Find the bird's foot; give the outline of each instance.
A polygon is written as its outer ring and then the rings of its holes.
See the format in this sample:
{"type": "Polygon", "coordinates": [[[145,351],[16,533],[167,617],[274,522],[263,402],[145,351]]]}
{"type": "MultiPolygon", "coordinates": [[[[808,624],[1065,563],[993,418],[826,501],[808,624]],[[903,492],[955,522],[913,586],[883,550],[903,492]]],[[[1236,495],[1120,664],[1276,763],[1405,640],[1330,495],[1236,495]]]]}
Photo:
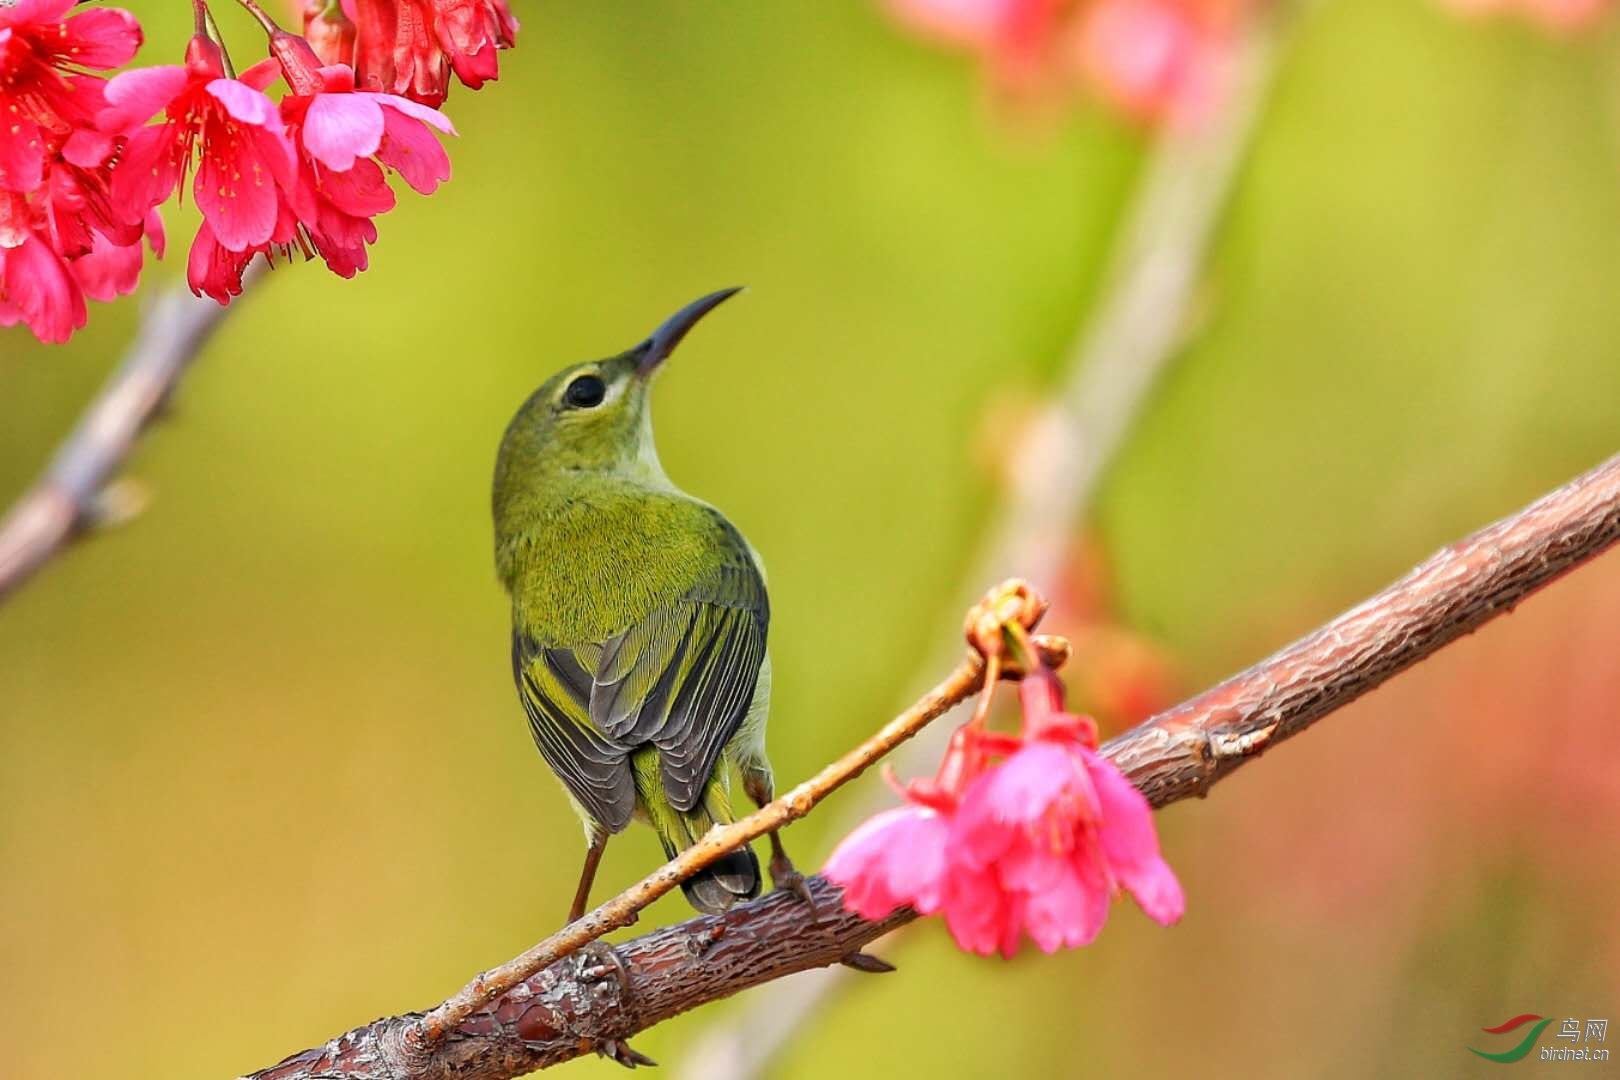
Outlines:
{"type": "Polygon", "coordinates": [[[630,981],[628,968],[623,959],[612,946],[600,940],[594,940],[583,946],[574,954],[578,961],[576,972],[578,979],[589,984],[603,984],[593,986],[594,993],[599,997],[612,993],[614,988],[604,985],[608,979],[613,980],[621,1003],[628,1003],[631,995],[630,981]]]}
{"type": "Polygon", "coordinates": [[[655,1067],[657,1062],[629,1046],[627,1042],[621,1039],[607,1039],[597,1043],[596,1050],[599,1055],[609,1058],[624,1067],[631,1069],[639,1067],[655,1067]]]}
{"type": "MultiPolygon", "coordinates": [[[[613,947],[599,939],[587,944],[574,954],[577,965],[575,971],[576,978],[585,985],[591,1001],[602,1007],[614,1007],[621,1012],[628,1012],[632,1003],[632,991],[629,967],[613,947]]],[[[607,1038],[595,1040],[595,1051],[625,1067],[654,1066],[656,1062],[635,1050],[624,1039],[607,1038]]]]}
{"type": "Polygon", "coordinates": [[[774,888],[779,891],[790,891],[808,906],[815,921],[820,921],[821,913],[807,879],[794,865],[785,853],[779,851],[770,859],[769,870],[774,888]]]}
{"type": "Polygon", "coordinates": [[[857,950],[840,958],[839,963],[854,970],[871,974],[880,974],[892,972],[897,970],[895,966],[887,961],[875,955],[857,950]]]}

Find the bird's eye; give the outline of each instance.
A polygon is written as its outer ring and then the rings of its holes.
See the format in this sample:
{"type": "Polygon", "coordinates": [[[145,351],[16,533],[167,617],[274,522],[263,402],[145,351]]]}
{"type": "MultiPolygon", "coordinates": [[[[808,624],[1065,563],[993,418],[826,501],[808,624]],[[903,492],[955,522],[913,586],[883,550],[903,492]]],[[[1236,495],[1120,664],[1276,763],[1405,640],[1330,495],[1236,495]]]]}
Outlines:
{"type": "Polygon", "coordinates": [[[564,394],[565,401],[570,407],[590,408],[600,404],[604,400],[606,387],[602,379],[595,375],[583,375],[571,381],[564,394]]]}

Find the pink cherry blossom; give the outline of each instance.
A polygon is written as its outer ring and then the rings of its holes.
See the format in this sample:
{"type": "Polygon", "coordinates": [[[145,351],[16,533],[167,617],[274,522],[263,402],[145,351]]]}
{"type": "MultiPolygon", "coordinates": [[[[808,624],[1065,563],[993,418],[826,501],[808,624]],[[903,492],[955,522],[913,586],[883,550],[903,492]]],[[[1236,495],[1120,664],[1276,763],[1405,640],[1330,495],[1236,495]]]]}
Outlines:
{"type": "Polygon", "coordinates": [[[1185,904],[1180,885],[1162,857],[1147,801],[1097,749],[1096,729],[1091,720],[1062,711],[1061,685],[1048,669],[1027,675],[1020,688],[1025,723],[1019,736],[1002,735],[967,725],[959,729],[934,780],[910,784],[902,793],[908,804],[873,817],[838,845],[824,871],[844,888],[847,908],[873,920],[906,905],[923,914],[940,913],[958,946],[973,953],[1013,955],[1026,937],[1046,952],[1091,944],[1105,924],[1113,898],[1128,891],[1150,917],[1166,926],[1181,918],[1185,904]]]}
{"type": "Polygon", "coordinates": [[[512,47],[519,26],[505,0],[342,0],[343,11],[356,28],[354,63],[359,84],[366,89],[401,95],[435,107],[444,101],[452,71],[468,87],[476,89],[499,75],[496,51],[512,47]]]}
{"type": "Polygon", "coordinates": [[[357,90],[353,71],[343,64],[320,67],[312,49],[301,39],[274,30],[271,49],[293,92],[281,101],[281,111],[298,159],[298,178],[294,201],[303,236],[334,272],[348,278],[368,266],[366,247],[378,238],[373,218],[394,207],[395,198],[385,179],[384,168],[393,169],[416,191],[430,195],[450,173],[449,158],[433,131],[454,134],[454,128],[441,112],[402,97],[357,90]]]}
{"type": "Polygon", "coordinates": [[[113,199],[124,213],[142,214],[167,198],[197,159],[193,194],[215,239],[229,251],[244,251],[269,241],[281,217],[281,205],[295,178],[295,162],[278,109],[262,90],[226,76],[219,48],[200,34],[189,45],[185,65],[144,68],[121,73],[109,82],[99,124],[104,131],[129,134],[124,156],[113,176],[113,199]],[[154,126],[140,126],[161,112],[165,120],[154,126]]]}

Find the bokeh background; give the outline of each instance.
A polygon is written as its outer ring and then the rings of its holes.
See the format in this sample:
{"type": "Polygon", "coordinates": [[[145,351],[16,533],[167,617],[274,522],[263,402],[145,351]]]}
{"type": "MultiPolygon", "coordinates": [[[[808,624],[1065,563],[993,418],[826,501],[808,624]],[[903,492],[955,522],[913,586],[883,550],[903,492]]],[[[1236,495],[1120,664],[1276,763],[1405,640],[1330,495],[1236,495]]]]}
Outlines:
{"type": "MultiPolygon", "coordinates": [[[[383,219],[372,270],[347,284],[309,266],[280,271],[228,321],[130,470],[151,501],[139,519],[76,547],[0,610],[0,1070],[9,1079],[232,1077],[375,1016],[430,1004],[555,926],[576,880],[580,832],[532,746],[509,682],[505,606],[492,572],[486,488],[499,433],[525,393],[558,366],[629,346],[678,304],[722,284],[752,286],[690,339],[658,390],[660,449],[675,480],[726,509],[771,566],[776,700],[770,743],[780,779],[799,780],[884,719],[915,690],[920,662],[952,643],[976,543],[995,517],[1016,415],[1066,371],[1068,344],[1086,324],[1155,135],[1091,97],[1009,108],[970,59],[921,41],[871,3],[520,5],[525,27],[495,86],[452,95],[454,180],[383,219]]],[[[1620,449],[1620,31],[1604,21],[1575,36],[1508,20],[1475,22],[1421,0],[1322,0],[1283,35],[1275,78],[1201,280],[1193,328],[1106,479],[1075,567],[1150,697],[1203,687],[1363,597],[1429,553],[1620,449]]],[[[1185,922],[1162,931],[1124,905],[1094,948],[1000,963],[962,956],[930,925],[896,947],[900,975],[857,981],[778,1058],[771,1075],[1485,1075],[1497,1067],[1462,1050],[1481,1028],[1520,1013],[1620,1020],[1620,766],[1620,561],[1610,555],[1225,783],[1209,799],[1162,813],[1163,842],[1191,897],[1185,922]]],[[[46,350],[17,330],[0,335],[0,497],[22,492],[113,363],[138,321],[141,298],[102,308],[70,346],[46,350]]],[[[186,5],[134,0],[155,63],[180,50],[186,5]]],[[[672,1064],[730,1002],[651,1031],[636,1047],[672,1064]]],[[[612,846],[598,887],[626,884],[660,857],[639,830],[612,846]]],[[[844,794],[791,835],[803,863],[820,864],[844,794]]],[[[649,924],[686,916],[678,896],[654,908],[649,924]]],[[[594,1059],[563,1066],[574,1075],[618,1075],[594,1059]]],[[[148,290],[184,266],[172,255],[148,290]]]]}

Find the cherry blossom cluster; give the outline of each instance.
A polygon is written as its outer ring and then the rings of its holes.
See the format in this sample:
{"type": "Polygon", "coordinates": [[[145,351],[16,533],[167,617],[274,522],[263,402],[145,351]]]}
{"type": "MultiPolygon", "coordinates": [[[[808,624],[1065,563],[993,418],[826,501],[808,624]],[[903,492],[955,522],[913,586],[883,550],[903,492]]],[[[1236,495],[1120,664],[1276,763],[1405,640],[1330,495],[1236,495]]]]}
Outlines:
{"type": "Polygon", "coordinates": [[[113,7],[76,10],[74,0],[0,0],[0,325],[24,324],[43,342],[64,342],[87,321],[86,298],[107,301],[135,290],[147,247],[161,257],[165,236],[156,208],[188,189],[203,219],[191,244],[186,273],[193,292],[224,303],[241,292],[244,269],[257,255],[316,258],[345,278],[366,268],[378,217],[396,205],[389,172],[419,193],[430,194],[451,172],[439,135],[455,132],[440,110],[453,75],[471,89],[497,77],[497,51],[512,46],[517,27],[505,0],[336,0],[304,9],[307,39],[282,30],[251,0],[239,0],[269,34],[269,57],[236,74],[204,0],[193,0],[196,27],[180,64],[137,68],[109,77],[105,74],[130,62],[142,44],[142,31],[131,13],[113,7]],[[277,82],[286,86],[278,101],[266,94],[277,82]]]}
{"type": "Polygon", "coordinates": [[[982,955],[1013,955],[1026,936],[1047,953],[1091,943],[1102,929],[1115,896],[1128,891],[1149,916],[1164,926],[1178,921],[1186,907],[1180,884],[1162,857],[1149,805],[1135,787],[1098,751],[1097,728],[1091,719],[1064,711],[1062,685],[1050,669],[1041,665],[1021,681],[1022,729],[1016,735],[988,730],[982,712],[955,732],[937,775],[899,788],[905,805],[875,815],[844,839],[832,853],[822,872],[844,888],[844,905],[864,918],[879,920],[901,907],[941,916],[961,948],[982,955]]]}
{"type": "Polygon", "coordinates": [[[1017,97],[1048,96],[1076,89],[1088,90],[1130,119],[1146,124],[1198,122],[1218,106],[1223,92],[1223,72],[1244,21],[1262,6],[1263,0],[886,0],[900,23],[927,37],[979,55],[997,91],[1017,97]]]}

